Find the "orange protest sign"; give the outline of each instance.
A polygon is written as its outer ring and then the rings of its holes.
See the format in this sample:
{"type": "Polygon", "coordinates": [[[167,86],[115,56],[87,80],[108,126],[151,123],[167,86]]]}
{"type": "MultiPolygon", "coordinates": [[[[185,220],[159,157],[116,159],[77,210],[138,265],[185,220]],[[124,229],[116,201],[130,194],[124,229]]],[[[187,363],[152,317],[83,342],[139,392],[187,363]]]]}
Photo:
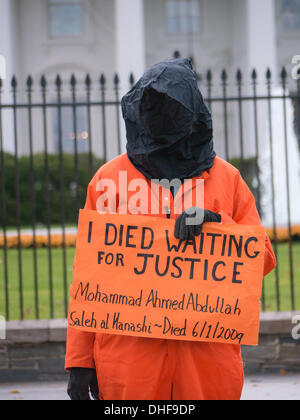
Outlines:
{"type": "Polygon", "coordinates": [[[260,304],[262,285],[265,244],[265,229],[261,227],[234,225],[206,224],[200,237],[192,241],[185,242],[174,239],[174,221],[160,218],[138,216],[100,215],[96,212],[83,210],[80,214],[76,256],[74,267],[74,278],[69,315],[69,327],[84,331],[152,338],[254,345],[258,344],[260,304]]]}

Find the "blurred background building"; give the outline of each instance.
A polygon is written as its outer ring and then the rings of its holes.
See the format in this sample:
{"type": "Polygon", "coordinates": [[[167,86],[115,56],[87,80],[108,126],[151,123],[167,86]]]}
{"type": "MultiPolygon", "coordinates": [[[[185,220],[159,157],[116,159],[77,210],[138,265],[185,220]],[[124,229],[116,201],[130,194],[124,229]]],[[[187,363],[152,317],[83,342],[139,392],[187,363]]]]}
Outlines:
{"type": "Polygon", "coordinates": [[[239,68],[247,70],[253,67],[265,71],[266,67],[277,68],[291,64],[291,59],[299,49],[300,31],[300,0],[87,0],[0,0],[0,52],[7,57],[8,76],[15,72],[20,79],[25,79],[29,73],[36,77],[45,74],[51,77],[61,72],[75,72],[79,75],[89,72],[97,78],[100,71],[110,76],[117,72],[127,80],[128,73],[133,72],[138,78],[145,68],[163,59],[172,57],[175,51],[180,51],[181,55],[193,57],[196,66],[199,71],[210,69],[219,71],[220,67],[235,70],[239,68]]]}
{"type": "MultiPolygon", "coordinates": [[[[29,73],[35,83],[39,83],[41,76],[45,75],[49,86],[53,86],[57,74],[61,75],[64,86],[69,84],[71,74],[75,75],[80,86],[89,72],[92,82],[98,84],[100,72],[105,74],[108,88],[112,88],[113,76],[117,73],[120,79],[121,94],[129,89],[129,74],[133,73],[138,79],[146,68],[157,62],[178,55],[192,58],[197,72],[203,76],[210,69],[215,78],[215,94],[221,88],[220,73],[224,67],[233,81],[232,89],[236,89],[235,74],[238,68],[243,71],[245,89],[244,94],[250,89],[250,75],[253,68],[257,70],[260,82],[257,89],[265,89],[265,71],[269,67],[274,75],[278,75],[283,65],[290,71],[292,57],[298,52],[300,37],[300,0],[0,0],[0,55],[5,56],[7,65],[7,79],[3,89],[2,103],[11,102],[10,82],[13,75],[17,76],[19,91],[24,93],[24,84],[29,73]]],[[[63,135],[66,139],[72,130],[71,109],[64,109],[63,135]]],[[[77,108],[78,131],[82,133],[83,141],[87,134],[84,109],[77,108]]],[[[221,122],[221,111],[215,109],[215,136],[221,135],[224,128],[221,122]]],[[[4,145],[9,151],[12,147],[12,134],[5,136],[4,145]]],[[[52,151],[57,151],[57,142],[50,131],[50,142],[52,151]]],[[[232,153],[236,154],[235,146],[237,134],[232,131],[232,153]]],[[[20,143],[20,153],[27,153],[25,141],[20,143]]],[[[56,118],[50,115],[54,132],[57,128],[56,118]]],[[[49,88],[51,99],[55,101],[55,90],[49,88]]],[[[117,153],[113,146],[109,152],[110,158],[117,153]]],[[[71,142],[64,140],[66,150],[71,147],[71,142]]],[[[79,147],[83,152],[87,146],[80,142],[79,147]]],[[[8,133],[11,125],[7,116],[6,122],[8,133]]],[[[99,122],[95,116],[95,127],[99,122]]],[[[25,132],[24,124],[19,128],[25,132]]],[[[66,90],[66,100],[70,91],[66,90]]]]}
{"type": "MultiPolygon", "coordinates": [[[[289,311],[300,310],[300,80],[297,76],[297,58],[300,54],[300,0],[0,0],[0,76],[6,62],[6,80],[0,80],[0,314],[8,321],[66,318],[75,249],[78,209],[84,205],[88,182],[101,165],[125,150],[126,138],[120,110],[120,98],[147,68],[159,61],[179,56],[191,58],[198,74],[200,87],[213,116],[215,146],[217,153],[238,168],[255,197],[258,209],[273,244],[279,266],[263,282],[262,309],[267,313],[262,317],[261,344],[257,350],[250,349],[244,354],[248,372],[270,372],[292,370],[300,371],[299,342],[291,339],[292,317],[289,311]]],[[[32,323],[32,330],[20,323],[9,325],[8,341],[0,341],[0,382],[30,381],[63,378],[66,321],[43,323],[32,323]]]]}

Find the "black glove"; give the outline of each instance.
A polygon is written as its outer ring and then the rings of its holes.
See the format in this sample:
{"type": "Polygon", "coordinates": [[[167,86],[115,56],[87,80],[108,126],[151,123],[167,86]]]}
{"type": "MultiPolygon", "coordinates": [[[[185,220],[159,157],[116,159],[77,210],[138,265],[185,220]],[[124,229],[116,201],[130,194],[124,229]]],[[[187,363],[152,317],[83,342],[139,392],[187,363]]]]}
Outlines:
{"type": "Polygon", "coordinates": [[[187,240],[191,240],[200,235],[202,231],[203,224],[207,222],[213,223],[213,222],[217,223],[221,223],[221,217],[219,214],[212,212],[208,210],[204,210],[204,215],[202,210],[198,208],[191,208],[181,214],[177,219],[175,227],[175,238],[187,241],[187,240]],[[190,218],[194,218],[193,224],[188,224],[187,221],[190,218]],[[203,217],[199,218],[197,214],[197,209],[203,217]]]}
{"type": "Polygon", "coordinates": [[[68,387],[68,394],[72,401],[86,401],[91,400],[90,396],[90,392],[94,400],[99,400],[99,390],[97,378],[96,370],[92,369],[76,368],[72,368],[70,374],[69,382],[68,387]]]}

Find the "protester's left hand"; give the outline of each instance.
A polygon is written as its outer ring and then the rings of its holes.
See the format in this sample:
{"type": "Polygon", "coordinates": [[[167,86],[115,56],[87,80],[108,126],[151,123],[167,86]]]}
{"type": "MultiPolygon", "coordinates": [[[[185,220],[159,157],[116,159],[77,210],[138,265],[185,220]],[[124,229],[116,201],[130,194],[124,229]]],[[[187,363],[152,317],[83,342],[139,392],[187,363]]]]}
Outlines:
{"type": "Polygon", "coordinates": [[[99,400],[99,391],[96,370],[92,369],[76,368],[72,368],[70,374],[69,382],[68,387],[68,394],[72,401],[87,401],[91,399],[89,394],[91,394],[94,400],[99,400]]]}
{"type": "Polygon", "coordinates": [[[200,235],[202,231],[203,224],[208,222],[211,223],[221,223],[221,217],[219,214],[212,212],[208,210],[203,210],[195,207],[187,210],[180,215],[177,219],[175,227],[175,238],[183,240],[191,240],[200,235]],[[190,218],[194,218],[191,225],[188,223],[188,219],[192,219],[190,218]],[[198,218],[200,214],[202,217],[198,218]]]}

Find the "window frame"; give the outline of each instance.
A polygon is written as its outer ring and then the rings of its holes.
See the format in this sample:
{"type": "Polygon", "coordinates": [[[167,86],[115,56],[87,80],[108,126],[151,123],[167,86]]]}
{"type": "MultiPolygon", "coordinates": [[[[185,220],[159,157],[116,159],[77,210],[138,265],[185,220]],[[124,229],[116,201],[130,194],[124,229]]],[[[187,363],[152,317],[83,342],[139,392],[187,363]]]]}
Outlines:
{"type": "MultiPolygon", "coordinates": [[[[68,154],[74,154],[74,141],[77,141],[78,154],[82,153],[86,154],[89,150],[90,133],[88,139],[81,139],[77,138],[77,140],[70,138],[67,134],[67,130],[71,134],[76,134],[73,131],[73,115],[71,115],[71,118],[66,118],[68,113],[72,113],[73,111],[71,106],[62,106],[62,119],[61,123],[62,135],[62,141],[63,153],[68,154]],[[70,122],[70,126],[64,127],[65,121],[70,122]],[[84,142],[83,150],[80,150],[81,146],[80,142],[84,142]],[[67,142],[73,142],[69,144],[67,148],[67,142]],[[70,130],[64,129],[66,128],[70,128],[70,130]]],[[[53,107],[51,114],[51,120],[49,120],[49,126],[51,131],[53,152],[57,154],[59,151],[59,129],[58,122],[57,107],[53,107]]],[[[85,107],[77,107],[76,110],[77,132],[77,136],[85,132],[80,130],[78,126],[80,119],[77,115],[79,109],[82,113],[84,121],[84,128],[88,133],[88,119],[85,107]]],[[[62,92],[62,97],[61,101],[62,105],[70,103],[70,98],[62,92]]],[[[83,102],[86,100],[84,96],[79,95],[76,102],[78,103],[83,102]]],[[[57,103],[57,97],[52,95],[52,103],[57,103]]]]}
{"type": "Polygon", "coordinates": [[[278,18],[280,21],[280,28],[281,34],[285,37],[289,37],[293,38],[295,37],[299,37],[300,31],[300,26],[296,29],[289,29],[285,27],[284,21],[283,6],[284,0],[279,0],[278,3],[278,18]]]}
{"type": "MultiPolygon", "coordinates": [[[[167,14],[167,2],[170,1],[178,2],[181,0],[163,0],[163,22],[165,30],[165,34],[169,37],[174,39],[184,37],[184,36],[195,37],[195,38],[201,36],[203,33],[203,1],[201,0],[196,0],[199,6],[199,30],[195,31],[185,31],[187,32],[182,31],[170,32],[168,28],[168,18],[169,18],[167,14]]],[[[189,1],[187,0],[182,0],[187,3],[189,1]]]]}
{"type": "Polygon", "coordinates": [[[47,0],[47,33],[49,41],[54,43],[59,42],[59,43],[64,42],[76,42],[80,39],[84,39],[87,34],[87,4],[86,4],[88,0],[84,1],[82,0],[78,0],[78,3],[72,3],[75,5],[80,5],[82,9],[82,33],[78,35],[61,35],[56,36],[52,35],[51,30],[51,7],[55,6],[59,7],[64,6],[71,6],[73,4],[67,2],[67,0],[63,0],[62,3],[51,4],[51,0],[47,0]]]}

